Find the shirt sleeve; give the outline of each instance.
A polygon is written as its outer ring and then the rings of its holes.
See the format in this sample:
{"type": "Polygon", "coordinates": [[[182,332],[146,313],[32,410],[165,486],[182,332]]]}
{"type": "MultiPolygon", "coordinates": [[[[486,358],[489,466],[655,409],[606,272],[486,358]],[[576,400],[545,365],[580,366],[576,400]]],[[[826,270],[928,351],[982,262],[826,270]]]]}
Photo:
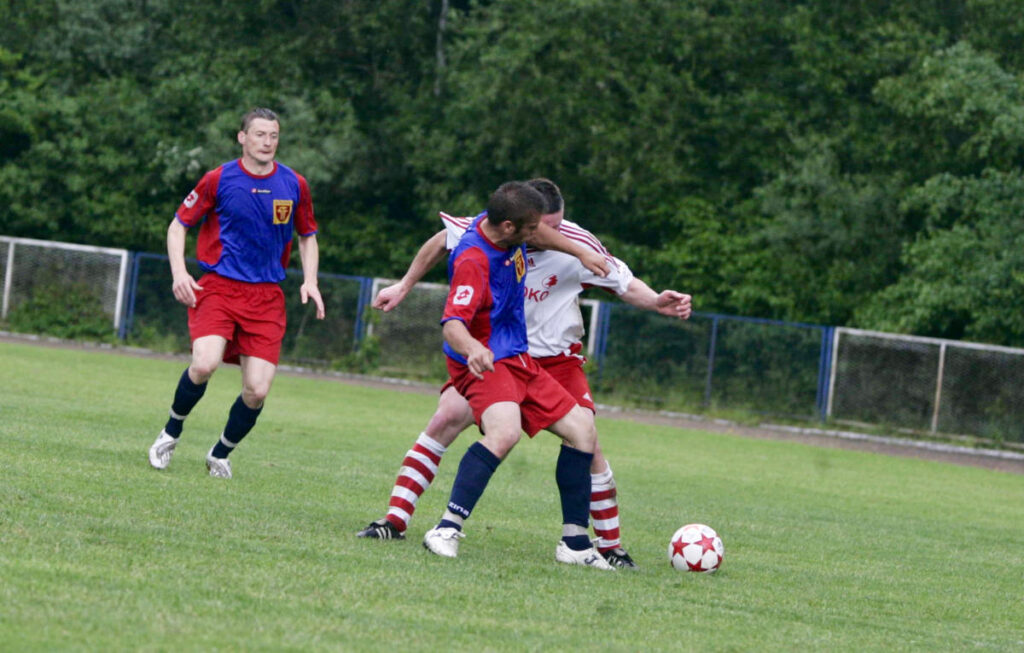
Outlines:
{"type": "Polygon", "coordinates": [[[609,274],[605,277],[597,276],[580,264],[581,271],[581,284],[587,287],[598,287],[607,289],[621,295],[627,292],[630,283],[633,279],[634,275],[626,263],[614,256],[610,256],[609,274]]]}
{"type": "Polygon", "coordinates": [[[454,318],[469,324],[484,304],[489,290],[488,268],[486,258],[483,254],[471,248],[461,253],[454,264],[449,291],[441,324],[454,318]]]}
{"type": "Polygon", "coordinates": [[[208,172],[202,177],[197,185],[186,197],[176,211],[175,216],[183,225],[190,228],[199,224],[203,219],[216,205],[216,194],[219,183],[221,167],[208,172]]]}
{"type": "Polygon", "coordinates": [[[632,272],[626,263],[612,255],[598,238],[575,223],[565,219],[558,229],[563,235],[604,256],[609,265],[609,274],[605,277],[601,277],[591,272],[579,262],[580,274],[580,283],[585,287],[598,287],[606,289],[621,295],[627,292],[630,283],[634,277],[632,272]]]}
{"type": "Polygon", "coordinates": [[[454,250],[459,241],[468,228],[472,223],[473,218],[469,217],[456,217],[440,212],[439,215],[446,229],[446,247],[449,251],[454,250]]]}
{"type": "Polygon", "coordinates": [[[298,205],[295,220],[295,227],[298,234],[304,237],[313,235],[318,232],[318,225],[314,215],[313,206],[310,189],[306,179],[301,175],[296,174],[298,179],[300,192],[298,205]]]}

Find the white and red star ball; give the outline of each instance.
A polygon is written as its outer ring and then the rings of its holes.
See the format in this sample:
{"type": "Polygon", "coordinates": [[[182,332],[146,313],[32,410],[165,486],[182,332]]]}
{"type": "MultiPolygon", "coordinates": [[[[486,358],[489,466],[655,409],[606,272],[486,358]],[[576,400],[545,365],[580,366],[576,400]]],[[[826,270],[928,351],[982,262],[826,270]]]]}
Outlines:
{"type": "Polygon", "coordinates": [[[714,529],[704,524],[687,524],[676,531],[671,538],[668,549],[668,555],[671,566],[678,570],[708,573],[712,573],[718,569],[724,557],[724,544],[714,529]]]}

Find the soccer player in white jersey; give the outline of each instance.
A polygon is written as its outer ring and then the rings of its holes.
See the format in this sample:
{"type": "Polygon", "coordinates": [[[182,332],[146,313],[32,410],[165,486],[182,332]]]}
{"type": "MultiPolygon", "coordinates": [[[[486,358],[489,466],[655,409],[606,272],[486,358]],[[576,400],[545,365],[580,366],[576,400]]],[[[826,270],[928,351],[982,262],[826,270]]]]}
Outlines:
{"type": "MultiPolygon", "coordinates": [[[[530,356],[564,386],[593,420],[595,407],[582,366],[585,360],[581,354],[584,329],[577,296],[587,287],[596,286],[612,291],[631,305],[683,320],[691,315],[691,296],[670,289],[657,293],[635,276],[624,262],[612,256],[594,235],[564,217],[564,203],[558,187],[548,179],[535,179],[527,182],[541,193],[547,206],[542,221],[576,242],[606,257],[610,271],[605,278],[588,271],[576,257],[554,251],[528,250],[528,270],[524,300],[530,356]]],[[[474,422],[468,403],[449,382],[442,390],[437,411],[406,454],[391,493],[387,514],[358,533],[359,538],[402,539],[420,496],[430,487],[445,451],[463,430],[474,422]]],[[[598,550],[612,566],[635,569],[635,563],[621,545],[619,515],[615,480],[598,442],[591,467],[591,514],[598,550]]],[[[373,307],[387,312],[395,308],[422,277],[453,248],[473,219],[440,214],[446,227],[423,245],[401,281],[382,290],[374,300],[373,307]]]]}

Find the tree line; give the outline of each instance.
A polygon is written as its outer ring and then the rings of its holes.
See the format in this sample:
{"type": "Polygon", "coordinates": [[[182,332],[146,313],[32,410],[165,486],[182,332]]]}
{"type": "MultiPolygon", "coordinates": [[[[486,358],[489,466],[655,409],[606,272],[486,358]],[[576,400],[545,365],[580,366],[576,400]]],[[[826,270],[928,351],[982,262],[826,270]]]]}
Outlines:
{"type": "Polygon", "coordinates": [[[438,229],[437,210],[466,214],[481,210],[490,191],[504,180],[547,176],[562,186],[569,216],[594,232],[650,284],[691,292],[698,310],[1024,346],[1024,104],[1022,98],[1024,3],[1020,0],[857,0],[843,3],[770,0],[565,0],[540,4],[523,0],[205,0],[0,0],[0,233],[160,252],[172,212],[205,170],[237,155],[238,118],[247,107],[270,106],[283,118],[279,158],[309,178],[318,217],[324,272],[398,276],[422,240],[438,229]]]}

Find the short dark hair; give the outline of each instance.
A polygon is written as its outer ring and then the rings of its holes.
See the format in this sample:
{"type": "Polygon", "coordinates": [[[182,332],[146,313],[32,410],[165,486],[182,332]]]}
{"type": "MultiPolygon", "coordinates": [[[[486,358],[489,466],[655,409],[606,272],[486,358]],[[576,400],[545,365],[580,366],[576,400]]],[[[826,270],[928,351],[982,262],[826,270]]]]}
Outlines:
{"type": "Polygon", "coordinates": [[[544,197],[526,182],[514,181],[504,183],[490,196],[487,206],[488,220],[492,225],[496,226],[507,220],[512,222],[516,229],[521,228],[525,222],[532,218],[543,214],[545,207],[544,197]]]}
{"type": "Polygon", "coordinates": [[[268,108],[257,107],[252,109],[243,115],[241,122],[241,131],[246,132],[254,119],[263,119],[273,121],[280,122],[276,113],[268,108]]]}
{"type": "Polygon", "coordinates": [[[545,208],[543,212],[545,215],[556,213],[564,208],[564,200],[558,187],[552,180],[545,178],[535,178],[528,181],[527,184],[539,192],[545,200],[545,208]]]}

